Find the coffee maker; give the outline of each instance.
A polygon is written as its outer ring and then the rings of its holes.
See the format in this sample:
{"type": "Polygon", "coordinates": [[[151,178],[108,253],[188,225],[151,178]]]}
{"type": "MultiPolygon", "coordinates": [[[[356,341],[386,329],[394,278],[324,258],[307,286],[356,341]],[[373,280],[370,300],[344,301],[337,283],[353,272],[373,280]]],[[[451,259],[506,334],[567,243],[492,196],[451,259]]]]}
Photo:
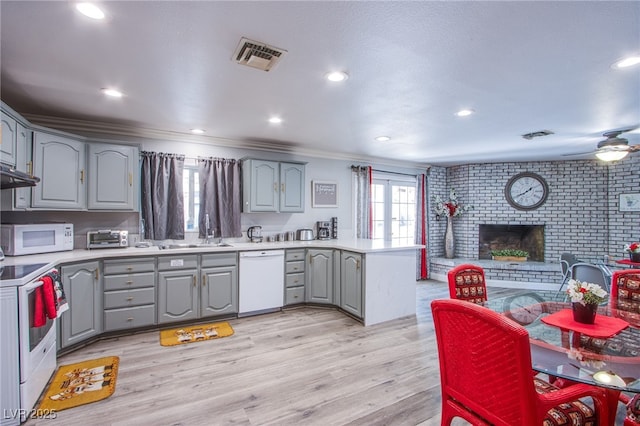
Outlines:
{"type": "Polygon", "coordinates": [[[317,229],[317,239],[322,240],[326,240],[331,239],[331,222],[327,221],[318,221],[316,225],[317,229]]]}

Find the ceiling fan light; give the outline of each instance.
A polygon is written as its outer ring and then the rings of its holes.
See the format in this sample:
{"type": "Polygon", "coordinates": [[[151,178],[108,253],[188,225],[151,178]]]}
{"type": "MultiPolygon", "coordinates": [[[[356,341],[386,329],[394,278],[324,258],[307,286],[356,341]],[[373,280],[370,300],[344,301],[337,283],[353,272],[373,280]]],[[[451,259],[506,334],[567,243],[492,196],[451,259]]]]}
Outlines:
{"type": "Polygon", "coordinates": [[[600,151],[595,154],[597,158],[601,160],[606,162],[617,161],[623,159],[629,152],[625,150],[603,150],[605,151],[600,151]]]}

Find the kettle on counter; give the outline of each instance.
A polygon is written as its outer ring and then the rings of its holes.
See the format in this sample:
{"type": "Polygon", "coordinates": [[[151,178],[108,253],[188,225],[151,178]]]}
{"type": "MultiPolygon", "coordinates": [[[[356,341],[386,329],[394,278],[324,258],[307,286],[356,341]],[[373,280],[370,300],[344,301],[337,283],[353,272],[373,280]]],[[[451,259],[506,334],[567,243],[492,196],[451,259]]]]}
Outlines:
{"type": "Polygon", "coordinates": [[[247,235],[250,241],[253,242],[262,242],[262,238],[263,238],[261,234],[262,228],[261,226],[252,226],[248,228],[247,235]]]}

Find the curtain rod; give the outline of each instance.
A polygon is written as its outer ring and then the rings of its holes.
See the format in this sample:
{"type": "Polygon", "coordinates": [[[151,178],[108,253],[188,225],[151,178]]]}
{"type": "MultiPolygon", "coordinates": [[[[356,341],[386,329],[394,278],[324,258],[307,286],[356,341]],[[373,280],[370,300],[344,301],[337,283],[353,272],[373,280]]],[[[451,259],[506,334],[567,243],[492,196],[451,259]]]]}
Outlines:
{"type": "MultiPolygon", "coordinates": [[[[415,177],[417,177],[417,174],[413,174],[398,172],[394,172],[388,171],[372,168],[372,171],[380,172],[384,173],[400,175],[415,177]]],[[[352,170],[354,168],[360,167],[362,166],[351,165],[352,170]]]]}

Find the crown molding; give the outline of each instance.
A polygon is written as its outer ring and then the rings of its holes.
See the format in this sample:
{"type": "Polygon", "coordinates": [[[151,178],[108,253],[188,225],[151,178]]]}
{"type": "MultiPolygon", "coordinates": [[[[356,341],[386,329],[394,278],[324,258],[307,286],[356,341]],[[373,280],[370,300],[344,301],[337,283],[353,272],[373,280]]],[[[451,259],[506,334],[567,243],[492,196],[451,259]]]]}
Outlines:
{"type": "Polygon", "coordinates": [[[108,141],[121,137],[132,138],[137,141],[152,140],[157,140],[194,143],[210,146],[217,146],[231,148],[295,154],[309,157],[367,163],[405,168],[428,169],[432,164],[406,161],[400,161],[377,157],[367,156],[359,156],[337,152],[329,152],[306,148],[296,145],[256,139],[240,140],[162,130],[127,125],[40,115],[24,113],[21,115],[34,124],[80,135],[98,141],[108,141]]]}

